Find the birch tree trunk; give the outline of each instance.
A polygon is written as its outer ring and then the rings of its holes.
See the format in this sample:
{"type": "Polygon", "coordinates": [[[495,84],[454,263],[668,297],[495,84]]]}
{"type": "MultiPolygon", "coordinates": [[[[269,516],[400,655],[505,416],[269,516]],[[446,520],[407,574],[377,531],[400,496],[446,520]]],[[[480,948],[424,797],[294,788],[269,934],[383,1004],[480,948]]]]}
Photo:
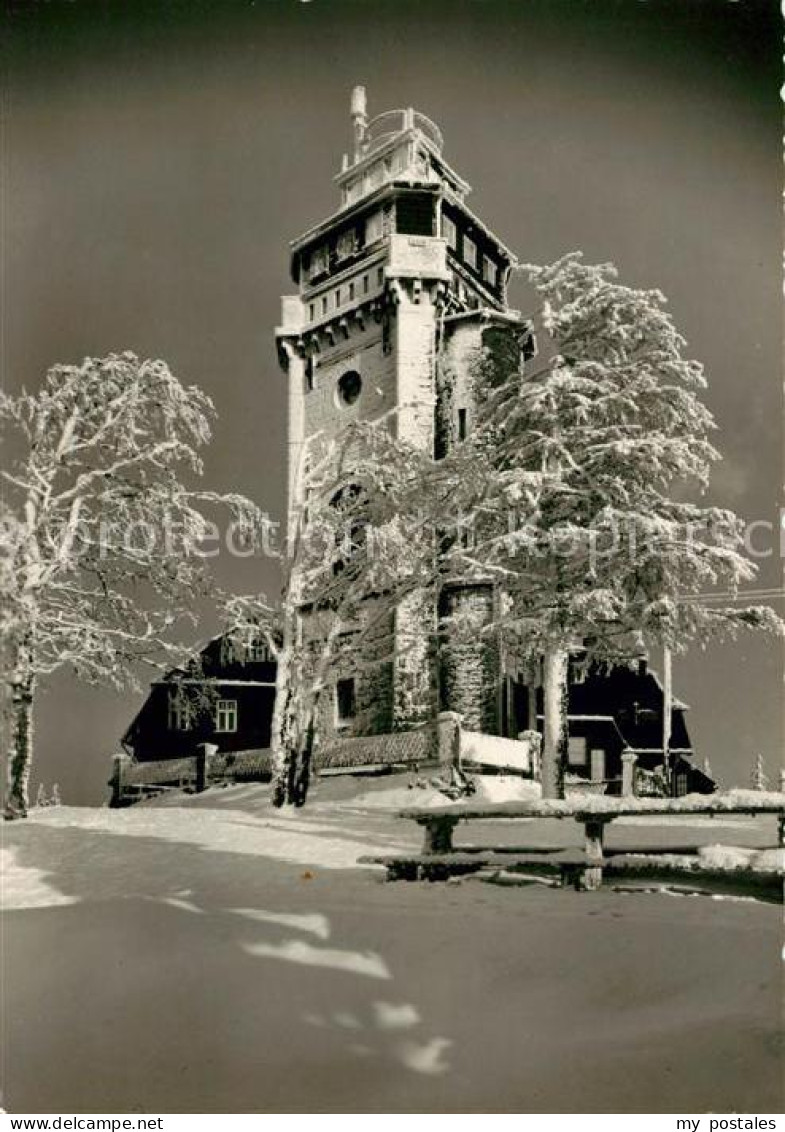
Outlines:
{"type": "Polygon", "coordinates": [[[542,798],[558,798],[564,795],[564,767],[568,736],[567,699],[568,651],[553,644],[547,648],[543,657],[543,738],[541,768],[542,798]]]}
{"type": "Polygon", "coordinates": [[[307,797],[311,774],[313,756],[317,738],[317,717],[319,696],[318,692],[314,697],[310,710],[308,720],[303,739],[297,752],[291,784],[289,800],[296,808],[304,805],[307,797]]]}
{"type": "Polygon", "coordinates": [[[33,718],[34,678],[30,674],[11,684],[11,708],[12,712],[11,745],[8,760],[8,786],[4,817],[8,820],[27,816],[29,805],[29,782],[33,750],[33,718]]]}
{"type": "Polygon", "coordinates": [[[277,659],[275,703],[273,715],[271,740],[273,773],[272,782],[272,804],[279,809],[286,803],[289,792],[289,780],[291,773],[291,765],[296,747],[295,724],[293,709],[294,702],[293,666],[290,648],[285,641],[277,659]]]}

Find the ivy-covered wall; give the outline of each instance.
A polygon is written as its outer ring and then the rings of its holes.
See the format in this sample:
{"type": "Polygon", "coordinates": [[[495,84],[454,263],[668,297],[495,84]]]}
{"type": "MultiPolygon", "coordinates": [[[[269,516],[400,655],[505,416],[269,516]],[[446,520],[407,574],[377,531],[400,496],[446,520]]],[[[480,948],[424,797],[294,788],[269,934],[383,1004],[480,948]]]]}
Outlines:
{"type": "Polygon", "coordinates": [[[500,680],[500,656],[495,634],[485,635],[482,628],[490,623],[493,614],[494,592],[491,583],[472,583],[451,588],[442,597],[439,668],[441,710],[453,711],[462,715],[462,725],[466,730],[499,734],[500,680]]]}

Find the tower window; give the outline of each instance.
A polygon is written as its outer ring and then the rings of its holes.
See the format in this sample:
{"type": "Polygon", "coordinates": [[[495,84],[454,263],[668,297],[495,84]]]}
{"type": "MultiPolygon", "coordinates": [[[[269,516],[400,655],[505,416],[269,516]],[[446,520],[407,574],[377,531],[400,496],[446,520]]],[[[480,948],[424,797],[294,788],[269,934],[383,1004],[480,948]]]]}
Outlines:
{"type": "Polygon", "coordinates": [[[363,291],[366,295],[369,291],[369,277],[367,273],[363,277],[363,291]]]}
{"type": "Polygon", "coordinates": [[[354,370],[348,370],[339,379],[337,385],[337,396],[339,404],[347,407],[355,403],[359,398],[362,388],[362,380],[360,374],[354,370]]]}
{"type": "Polygon", "coordinates": [[[353,281],[348,284],[348,295],[349,301],[353,301],[355,297],[355,284],[353,281]]]}
{"type": "Polygon", "coordinates": [[[337,681],[335,691],[336,722],[338,726],[346,725],[356,717],[356,691],[354,678],[344,678],[337,681]]]}
{"type": "Polygon", "coordinates": [[[478,254],[477,247],[473,240],[468,236],[464,236],[463,243],[463,258],[467,265],[477,270],[478,254]]]}
{"type": "Polygon", "coordinates": [[[466,408],[458,408],[458,440],[465,440],[467,435],[467,412],[466,408]]]}
{"type": "Polygon", "coordinates": [[[309,321],[313,321],[315,317],[315,303],[310,303],[308,308],[309,312],[309,321]]]}
{"type": "Polygon", "coordinates": [[[384,268],[380,266],[377,270],[377,284],[382,285],[384,281],[384,268]]]}
{"type": "Polygon", "coordinates": [[[326,295],[322,297],[322,313],[323,315],[327,314],[329,305],[329,297],[326,295]]]}
{"type": "Polygon", "coordinates": [[[383,234],[383,219],[381,210],[377,210],[368,217],[366,223],[366,244],[369,245],[375,242],[381,238],[383,234]]]}
{"type": "Polygon", "coordinates": [[[446,240],[450,249],[455,249],[457,245],[457,230],[455,224],[446,214],[442,213],[442,235],[446,240]]]}
{"type": "Polygon", "coordinates": [[[219,699],[216,706],[215,719],[215,731],[221,733],[233,733],[237,731],[238,716],[236,700],[219,699]]]}
{"type": "Polygon", "coordinates": [[[335,302],[336,308],[340,307],[341,303],[341,287],[337,287],[335,294],[335,302]]]}
{"type": "Polygon", "coordinates": [[[405,234],[423,236],[434,236],[434,200],[431,194],[425,193],[409,193],[397,200],[396,211],[396,227],[398,232],[405,234]]]}

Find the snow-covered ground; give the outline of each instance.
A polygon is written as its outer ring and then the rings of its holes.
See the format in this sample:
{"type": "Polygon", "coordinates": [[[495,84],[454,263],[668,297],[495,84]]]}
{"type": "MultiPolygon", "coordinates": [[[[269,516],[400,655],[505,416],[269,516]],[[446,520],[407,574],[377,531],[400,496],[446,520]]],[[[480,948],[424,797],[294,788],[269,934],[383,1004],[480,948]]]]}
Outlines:
{"type": "MultiPolygon", "coordinates": [[[[376,780],[323,779],[304,811],[273,812],[266,787],[251,785],[171,797],[127,810],[44,809],[3,829],[7,1110],[18,1111],[498,1112],[779,1110],[780,1088],[778,977],[780,918],[776,907],[755,902],[668,899],[660,894],[579,893],[537,887],[506,889],[471,880],[443,885],[383,883],[378,870],[355,867],[361,854],[420,848],[420,830],[393,815],[401,806],[442,804],[445,798],[431,787],[412,790],[402,777],[376,780]]],[[[616,820],[608,841],[628,849],[701,847],[707,863],[753,864],[776,842],[773,819],[683,815],[677,830],[650,817],[616,820]]],[[[532,845],[580,844],[576,823],[541,819],[523,827],[532,845]]],[[[517,779],[488,778],[480,789],[482,801],[528,801],[532,789],[517,779]]]]}

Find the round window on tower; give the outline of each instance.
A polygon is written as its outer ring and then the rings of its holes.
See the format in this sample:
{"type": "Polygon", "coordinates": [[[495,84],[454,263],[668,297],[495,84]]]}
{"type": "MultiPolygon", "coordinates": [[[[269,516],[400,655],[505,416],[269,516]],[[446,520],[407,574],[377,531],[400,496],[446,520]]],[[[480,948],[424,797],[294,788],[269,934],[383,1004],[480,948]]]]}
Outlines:
{"type": "Polygon", "coordinates": [[[340,406],[345,407],[350,406],[356,402],[360,395],[362,387],[362,380],[359,373],[354,370],[348,370],[339,379],[337,385],[337,401],[340,406]]]}

